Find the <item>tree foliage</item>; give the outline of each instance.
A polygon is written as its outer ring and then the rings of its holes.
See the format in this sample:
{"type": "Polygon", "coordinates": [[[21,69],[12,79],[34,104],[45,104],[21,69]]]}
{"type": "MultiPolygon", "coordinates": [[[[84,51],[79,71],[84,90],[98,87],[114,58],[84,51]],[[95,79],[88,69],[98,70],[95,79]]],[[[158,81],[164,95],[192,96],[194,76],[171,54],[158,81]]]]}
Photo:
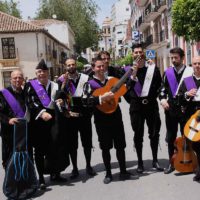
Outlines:
{"type": "Polygon", "coordinates": [[[132,54],[130,51],[124,58],[121,58],[115,61],[115,64],[118,66],[125,66],[132,65],[133,61],[132,54]]]}
{"type": "Polygon", "coordinates": [[[200,41],[200,1],[198,0],[175,0],[172,7],[172,30],[179,36],[184,36],[187,41],[191,40],[192,41],[200,41]]]}
{"type": "Polygon", "coordinates": [[[57,17],[57,20],[66,21],[69,23],[73,30],[75,34],[76,47],[76,51],[79,53],[84,50],[88,47],[97,46],[98,40],[98,26],[95,20],[95,19],[97,12],[98,7],[97,6],[93,1],[94,0],[40,0],[40,7],[36,18],[39,19],[51,19],[54,13],[57,17]]]}
{"type": "Polygon", "coordinates": [[[14,2],[13,0],[8,1],[4,1],[0,0],[0,11],[1,11],[10,15],[14,16],[18,18],[22,18],[21,15],[21,13],[19,9],[18,8],[18,2],[14,2]]]}

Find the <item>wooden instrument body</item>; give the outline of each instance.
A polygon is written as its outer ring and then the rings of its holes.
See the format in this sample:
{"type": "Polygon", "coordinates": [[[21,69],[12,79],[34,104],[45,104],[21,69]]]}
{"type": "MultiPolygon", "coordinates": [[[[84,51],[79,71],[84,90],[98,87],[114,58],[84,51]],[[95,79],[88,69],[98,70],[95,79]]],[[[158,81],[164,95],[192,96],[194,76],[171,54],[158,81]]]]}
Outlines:
{"type": "MultiPolygon", "coordinates": [[[[114,98],[112,100],[105,102],[104,102],[100,105],[97,106],[98,109],[103,112],[108,114],[111,113],[112,113],[117,109],[119,98],[124,95],[127,91],[127,88],[125,84],[124,84],[119,87],[120,88],[115,88],[116,91],[113,91],[114,95],[114,98]]],[[[107,83],[104,87],[97,89],[93,92],[93,96],[100,96],[107,92],[112,91],[113,87],[119,82],[119,79],[117,78],[110,78],[107,83]]]]}
{"type": "Polygon", "coordinates": [[[189,141],[183,136],[184,137],[178,137],[175,142],[175,145],[177,149],[177,152],[175,153],[174,160],[174,166],[177,171],[184,173],[188,173],[193,172],[196,170],[197,166],[197,159],[196,155],[192,149],[191,142],[189,141]]]}
{"type": "Polygon", "coordinates": [[[200,116],[200,110],[197,110],[190,118],[185,125],[184,130],[184,135],[190,140],[194,142],[200,141],[200,121],[198,121],[198,119],[200,116]]]}

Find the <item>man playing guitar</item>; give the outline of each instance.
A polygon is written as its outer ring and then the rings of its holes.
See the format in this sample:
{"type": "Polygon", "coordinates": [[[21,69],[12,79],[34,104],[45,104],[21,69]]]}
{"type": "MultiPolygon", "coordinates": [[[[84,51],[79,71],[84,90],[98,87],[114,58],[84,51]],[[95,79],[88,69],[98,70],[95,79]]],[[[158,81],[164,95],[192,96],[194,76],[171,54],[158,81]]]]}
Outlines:
{"type": "MultiPolygon", "coordinates": [[[[192,115],[198,110],[200,109],[200,94],[199,96],[200,90],[200,56],[199,56],[192,58],[192,66],[194,71],[193,75],[186,78],[184,80],[180,87],[178,94],[180,95],[180,100],[185,109],[185,121],[187,121],[190,117],[192,115]]],[[[200,183],[200,141],[197,141],[192,143],[192,147],[195,152],[196,152],[198,165],[198,169],[194,178],[192,179],[200,183]]],[[[195,118],[195,119],[199,124],[199,119],[195,118]]],[[[189,136],[187,137],[191,140],[193,139],[189,136]]],[[[184,132],[185,136],[186,135],[185,131],[186,129],[185,127],[184,132]]]]}
{"type": "MultiPolygon", "coordinates": [[[[102,156],[103,160],[106,170],[106,175],[103,181],[106,185],[112,181],[111,164],[111,160],[110,149],[114,146],[116,150],[116,154],[120,169],[120,179],[124,180],[127,179],[134,179],[139,178],[130,173],[126,170],[125,151],[126,144],[125,137],[124,126],[123,124],[121,111],[119,106],[119,104],[114,112],[108,114],[101,111],[95,107],[94,110],[94,120],[99,141],[102,152],[102,156]]],[[[94,106],[102,104],[113,99],[115,94],[110,91],[106,92],[100,96],[93,96],[94,91],[105,86],[107,82],[109,77],[106,78],[105,71],[105,67],[102,58],[98,57],[93,60],[92,69],[94,73],[93,77],[85,84],[84,91],[83,100],[87,106],[94,106]]]]}

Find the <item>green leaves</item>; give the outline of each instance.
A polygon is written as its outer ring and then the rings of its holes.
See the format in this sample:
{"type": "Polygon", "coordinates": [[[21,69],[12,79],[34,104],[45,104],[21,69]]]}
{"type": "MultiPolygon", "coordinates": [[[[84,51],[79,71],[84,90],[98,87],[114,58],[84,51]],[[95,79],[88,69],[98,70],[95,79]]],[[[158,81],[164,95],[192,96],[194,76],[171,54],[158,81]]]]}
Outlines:
{"type": "Polygon", "coordinates": [[[0,11],[1,11],[10,15],[14,16],[18,18],[22,18],[21,15],[20,10],[16,7],[18,7],[18,2],[15,2],[12,0],[8,2],[9,1],[2,1],[0,0],[0,11]]]}
{"type": "Polygon", "coordinates": [[[73,30],[75,34],[76,46],[76,50],[79,54],[80,53],[88,47],[95,46],[97,45],[98,41],[98,34],[99,28],[96,22],[95,23],[95,19],[97,12],[98,7],[97,6],[93,1],[94,0],[40,0],[40,7],[38,11],[37,18],[38,19],[51,19],[53,14],[56,14],[58,20],[65,21],[69,23],[73,30]]]}
{"type": "Polygon", "coordinates": [[[175,0],[172,7],[172,30],[179,36],[183,36],[188,41],[200,41],[200,33],[199,35],[200,29],[200,1],[198,0],[175,0]]]}

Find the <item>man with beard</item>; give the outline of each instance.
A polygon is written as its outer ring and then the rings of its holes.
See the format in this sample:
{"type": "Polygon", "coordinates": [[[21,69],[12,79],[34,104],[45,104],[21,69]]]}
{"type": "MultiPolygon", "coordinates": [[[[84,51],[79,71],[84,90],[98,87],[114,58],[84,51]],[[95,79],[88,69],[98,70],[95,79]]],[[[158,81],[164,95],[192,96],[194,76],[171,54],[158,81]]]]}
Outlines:
{"type": "Polygon", "coordinates": [[[86,173],[91,176],[95,176],[97,174],[91,166],[91,161],[92,139],[92,134],[91,115],[90,111],[82,105],[81,97],[83,92],[83,86],[88,80],[89,76],[82,73],[78,73],[76,66],[76,61],[72,58],[70,58],[65,61],[67,71],[66,74],[61,76],[58,80],[59,88],[60,88],[60,92],[57,97],[63,99],[66,104],[62,107],[63,111],[61,110],[65,116],[61,123],[63,133],[66,137],[66,149],[69,153],[73,167],[72,173],[70,178],[73,179],[78,178],[79,174],[77,163],[78,136],[78,132],[80,132],[81,139],[85,157],[86,163],[86,173]]]}
{"type": "Polygon", "coordinates": [[[18,123],[18,119],[21,118],[26,118],[26,113],[25,99],[24,92],[22,88],[23,83],[24,79],[22,71],[18,70],[16,70],[11,73],[11,80],[10,78],[11,85],[5,89],[1,90],[0,93],[0,118],[1,126],[2,148],[2,161],[3,159],[2,165],[5,170],[11,157],[13,152],[13,140],[14,124],[18,123]]]}
{"type": "Polygon", "coordinates": [[[181,107],[177,93],[181,84],[183,79],[186,77],[191,75],[193,71],[191,67],[187,67],[183,64],[184,58],[184,52],[181,48],[177,47],[170,50],[170,57],[173,65],[166,70],[163,76],[162,84],[161,86],[159,98],[162,106],[165,112],[165,119],[167,132],[166,137],[166,141],[168,144],[169,165],[164,171],[165,174],[169,174],[175,170],[173,164],[172,158],[174,153],[174,143],[177,136],[178,126],[179,124],[180,126],[181,134],[183,134],[184,122],[183,118],[183,114],[184,110],[181,107]]]}

